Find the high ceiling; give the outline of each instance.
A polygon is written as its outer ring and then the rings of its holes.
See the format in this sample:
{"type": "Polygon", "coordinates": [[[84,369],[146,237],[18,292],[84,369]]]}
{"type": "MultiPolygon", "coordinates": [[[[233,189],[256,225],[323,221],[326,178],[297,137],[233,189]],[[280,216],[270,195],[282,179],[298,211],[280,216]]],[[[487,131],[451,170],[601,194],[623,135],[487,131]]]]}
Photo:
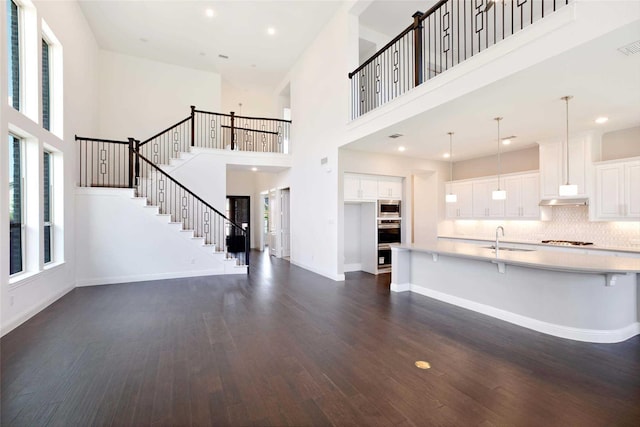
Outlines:
{"type": "Polygon", "coordinates": [[[328,0],[271,1],[261,0],[209,0],[205,1],[173,0],[80,0],[80,6],[90,25],[101,48],[112,51],[202,70],[218,72],[227,80],[239,87],[247,89],[253,86],[272,87],[279,84],[294,63],[338,8],[341,2],[328,0]],[[207,9],[213,9],[213,17],[208,17],[206,13],[207,9]],[[268,34],[269,26],[276,31],[272,36],[268,34]],[[219,57],[224,54],[228,59],[219,57]]]}

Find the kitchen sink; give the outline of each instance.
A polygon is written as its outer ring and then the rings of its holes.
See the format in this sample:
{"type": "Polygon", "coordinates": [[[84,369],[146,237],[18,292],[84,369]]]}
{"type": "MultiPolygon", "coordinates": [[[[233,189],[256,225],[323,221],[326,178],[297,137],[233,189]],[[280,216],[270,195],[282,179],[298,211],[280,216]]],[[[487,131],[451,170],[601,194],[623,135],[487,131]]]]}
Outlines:
{"type": "MultiPolygon", "coordinates": [[[[535,249],[526,249],[510,247],[504,247],[500,246],[499,249],[501,251],[507,251],[524,252],[528,252],[535,251],[535,249]]],[[[493,245],[491,246],[486,246],[482,248],[485,248],[495,250],[495,246],[493,245]]]]}

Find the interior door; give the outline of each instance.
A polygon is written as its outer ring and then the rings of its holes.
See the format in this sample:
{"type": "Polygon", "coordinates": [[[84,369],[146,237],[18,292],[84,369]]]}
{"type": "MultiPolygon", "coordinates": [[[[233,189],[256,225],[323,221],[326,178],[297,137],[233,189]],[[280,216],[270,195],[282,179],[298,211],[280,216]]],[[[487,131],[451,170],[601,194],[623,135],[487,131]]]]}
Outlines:
{"type": "Polygon", "coordinates": [[[289,189],[285,189],[281,191],[280,215],[281,221],[281,257],[290,257],[290,193],[289,189]]]}
{"type": "MultiPolygon", "coordinates": [[[[227,196],[227,217],[234,222],[243,228],[248,230],[250,222],[250,196],[227,196]]],[[[245,253],[245,234],[235,227],[231,226],[227,228],[226,239],[226,244],[228,252],[236,254],[245,253]]]]}
{"type": "Polygon", "coordinates": [[[276,195],[276,190],[270,190],[269,193],[269,233],[268,231],[269,239],[269,254],[273,256],[277,256],[277,245],[276,222],[278,210],[276,195]]]}

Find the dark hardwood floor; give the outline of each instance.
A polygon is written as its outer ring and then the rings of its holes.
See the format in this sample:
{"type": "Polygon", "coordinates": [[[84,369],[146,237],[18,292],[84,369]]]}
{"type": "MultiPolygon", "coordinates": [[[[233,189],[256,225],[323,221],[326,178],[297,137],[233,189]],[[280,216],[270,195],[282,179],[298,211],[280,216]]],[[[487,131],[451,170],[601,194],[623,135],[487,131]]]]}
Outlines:
{"type": "Polygon", "coordinates": [[[389,275],[348,274],[346,283],[337,283],[255,251],[251,276],[217,276],[82,288],[76,289],[1,340],[1,422],[3,426],[175,426],[226,425],[475,426],[640,426],[640,337],[619,344],[597,345],[557,339],[414,294],[389,294],[389,275]],[[418,360],[428,361],[432,367],[422,371],[413,365],[418,360]]]}

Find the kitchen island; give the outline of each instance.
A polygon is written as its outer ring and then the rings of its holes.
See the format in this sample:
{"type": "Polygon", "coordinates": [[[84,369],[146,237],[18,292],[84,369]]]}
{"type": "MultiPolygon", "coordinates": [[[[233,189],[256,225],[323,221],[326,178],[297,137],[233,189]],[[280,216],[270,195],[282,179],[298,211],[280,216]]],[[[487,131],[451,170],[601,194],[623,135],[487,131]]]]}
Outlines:
{"type": "Polygon", "coordinates": [[[640,333],[640,296],[638,279],[640,271],[640,259],[600,255],[590,255],[541,250],[509,250],[508,245],[501,245],[497,255],[491,247],[446,241],[418,245],[397,245],[392,247],[392,274],[391,291],[396,292],[410,291],[488,315],[541,332],[560,337],[589,342],[610,343],[623,341],[640,333]]]}

